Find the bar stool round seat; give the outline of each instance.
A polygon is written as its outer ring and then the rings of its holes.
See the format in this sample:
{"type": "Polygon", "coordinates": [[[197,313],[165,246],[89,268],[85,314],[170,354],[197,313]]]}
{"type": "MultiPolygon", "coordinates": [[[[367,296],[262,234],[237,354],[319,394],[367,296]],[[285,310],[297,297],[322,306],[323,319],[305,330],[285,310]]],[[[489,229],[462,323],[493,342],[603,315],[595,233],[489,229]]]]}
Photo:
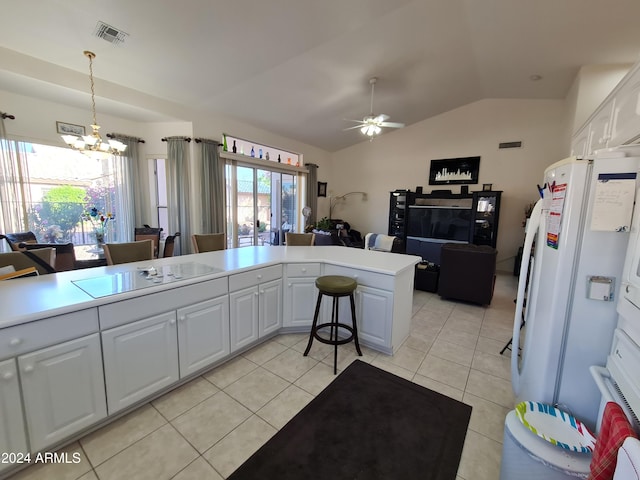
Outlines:
{"type": "Polygon", "coordinates": [[[355,345],[358,355],[362,356],[358,338],[354,296],[353,294],[357,287],[357,281],[351,277],[335,275],[320,276],[316,279],[315,284],[319,291],[316,306],[315,312],[308,343],[308,344],[303,356],[307,356],[310,351],[314,338],[322,343],[334,346],[334,374],[337,374],[337,351],[338,345],[342,345],[353,341],[355,345]],[[351,325],[339,322],[339,316],[338,301],[340,297],[346,297],[347,295],[350,299],[351,313],[352,321],[351,325]],[[333,298],[331,321],[318,324],[318,319],[322,298],[325,295],[333,298]],[[321,331],[329,330],[329,337],[321,335],[321,331]],[[347,334],[343,334],[346,330],[347,334]]]}

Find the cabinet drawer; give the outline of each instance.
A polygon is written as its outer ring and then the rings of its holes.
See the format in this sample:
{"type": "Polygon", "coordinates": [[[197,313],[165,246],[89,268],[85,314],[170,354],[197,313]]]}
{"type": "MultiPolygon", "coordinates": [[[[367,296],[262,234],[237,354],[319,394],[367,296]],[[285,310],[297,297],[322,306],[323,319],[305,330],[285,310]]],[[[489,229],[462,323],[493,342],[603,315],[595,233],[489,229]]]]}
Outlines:
{"type": "Polygon", "coordinates": [[[33,351],[40,348],[81,337],[98,331],[98,314],[97,309],[93,308],[18,325],[0,330],[0,358],[10,357],[33,351]]]}
{"type": "Polygon", "coordinates": [[[99,307],[100,329],[103,330],[126,324],[130,322],[162,313],[211,299],[228,293],[227,278],[219,278],[214,280],[207,281],[162,292],[147,295],[106,305],[99,307]]]}
{"type": "Polygon", "coordinates": [[[321,269],[320,264],[316,263],[297,263],[293,264],[286,264],[286,275],[289,277],[316,277],[320,276],[321,269]]]}
{"type": "Polygon", "coordinates": [[[257,285],[261,283],[278,279],[282,277],[282,265],[275,265],[269,267],[261,268],[229,276],[229,290],[231,292],[257,285]]]}
{"type": "Polygon", "coordinates": [[[359,285],[368,286],[392,291],[394,288],[394,276],[358,269],[326,264],[324,270],[324,275],[340,275],[352,277],[357,281],[359,285]]]}

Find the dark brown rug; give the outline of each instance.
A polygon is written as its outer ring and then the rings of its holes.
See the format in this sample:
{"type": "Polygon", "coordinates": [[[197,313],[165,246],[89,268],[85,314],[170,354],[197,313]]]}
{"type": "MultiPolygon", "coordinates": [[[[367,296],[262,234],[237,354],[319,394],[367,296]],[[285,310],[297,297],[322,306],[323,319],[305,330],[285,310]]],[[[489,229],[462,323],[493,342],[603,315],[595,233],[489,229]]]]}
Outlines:
{"type": "Polygon", "coordinates": [[[472,407],[360,361],[356,360],[313,400],[228,478],[232,480],[340,480],[344,479],[379,480],[455,480],[472,407]]]}

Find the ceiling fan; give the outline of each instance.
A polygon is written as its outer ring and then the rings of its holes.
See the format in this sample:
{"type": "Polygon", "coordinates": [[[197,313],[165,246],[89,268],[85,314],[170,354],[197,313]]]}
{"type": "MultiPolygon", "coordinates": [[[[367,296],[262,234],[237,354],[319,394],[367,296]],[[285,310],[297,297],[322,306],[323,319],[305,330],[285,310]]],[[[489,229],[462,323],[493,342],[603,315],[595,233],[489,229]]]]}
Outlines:
{"type": "Polygon", "coordinates": [[[355,122],[359,124],[343,130],[349,130],[359,128],[362,134],[369,136],[371,139],[375,136],[380,134],[383,127],[394,128],[401,128],[405,126],[403,123],[391,122],[386,122],[390,117],[385,114],[374,115],[373,110],[373,106],[374,88],[377,81],[377,77],[374,77],[369,80],[371,87],[371,103],[370,114],[361,120],[356,120],[346,119],[346,121],[355,122]]]}

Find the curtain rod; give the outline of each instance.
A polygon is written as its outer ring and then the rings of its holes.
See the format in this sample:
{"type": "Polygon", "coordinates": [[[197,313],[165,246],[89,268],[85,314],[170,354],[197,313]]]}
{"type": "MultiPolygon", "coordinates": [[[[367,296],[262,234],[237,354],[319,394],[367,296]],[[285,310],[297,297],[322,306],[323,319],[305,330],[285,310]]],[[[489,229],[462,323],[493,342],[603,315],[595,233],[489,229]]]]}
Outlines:
{"type": "Polygon", "coordinates": [[[125,135],[120,135],[112,133],[108,133],[105,135],[109,138],[116,138],[120,137],[121,138],[125,138],[134,139],[138,141],[138,143],[146,143],[145,140],[125,135]]]}
{"type": "Polygon", "coordinates": [[[214,143],[218,146],[223,145],[218,142],[219,141],[209,139],[201,138],[194,138],[195,143],[203,143],[201,142],[208,143],[214,143]]]}
{"type": "Polygon", "coordinates": [[[3,119],[9,119],[14,120],[15,118],[15,116],[7,113],[2,112],[1,116],[2,116],[3,119]]]}
{"type": "MultiPolygon", "coordinates": [[[[191,142],[192,139],[189,137],[173,137],[176,138],[182,139],[188,142],[191,142]]],[[[161,139],[161,141],[165,142],[169,139],[167,138],[172,138],[170,137],[165,137],[161,139]]]]}

